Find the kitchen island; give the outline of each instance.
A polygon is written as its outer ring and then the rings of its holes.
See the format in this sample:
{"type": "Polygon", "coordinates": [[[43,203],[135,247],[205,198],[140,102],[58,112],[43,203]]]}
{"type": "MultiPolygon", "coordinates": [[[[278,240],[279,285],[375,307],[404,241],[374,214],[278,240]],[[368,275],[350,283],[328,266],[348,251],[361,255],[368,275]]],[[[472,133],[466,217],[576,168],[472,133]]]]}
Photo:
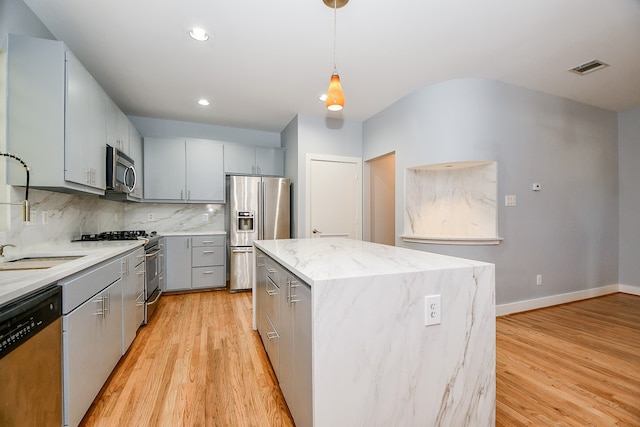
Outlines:
{"type": "Polygon", "coordinates": [[[260,333],[288,404],[298,427],[311,426],[494,426],[495,419],[495,281],[493,264],[360,241],[328,238],[257,241],[256,282],[254,289],[254,323],[260,333]],[[439,304],[440,323],[426,326],[434,308],[433,301],[439,304]],[[269,301],[275,297],[280,301],[275,305],[269,301]]]}

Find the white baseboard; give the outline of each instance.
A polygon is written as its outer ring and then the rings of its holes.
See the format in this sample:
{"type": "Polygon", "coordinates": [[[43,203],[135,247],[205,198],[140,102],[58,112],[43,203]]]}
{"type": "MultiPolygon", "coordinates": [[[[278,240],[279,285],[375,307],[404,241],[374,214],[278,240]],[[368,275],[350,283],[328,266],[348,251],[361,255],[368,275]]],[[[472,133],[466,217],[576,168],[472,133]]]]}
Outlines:
{"type": "Polygon", "coordinates": [[[614,284],[605,286],[568,293],[517,302],[513,303],[501,304],[496,306],[496,316],[500,316],[537,309],[570,302],[621,292],[640,296],[640,287],[620,284],[614,284]]]}

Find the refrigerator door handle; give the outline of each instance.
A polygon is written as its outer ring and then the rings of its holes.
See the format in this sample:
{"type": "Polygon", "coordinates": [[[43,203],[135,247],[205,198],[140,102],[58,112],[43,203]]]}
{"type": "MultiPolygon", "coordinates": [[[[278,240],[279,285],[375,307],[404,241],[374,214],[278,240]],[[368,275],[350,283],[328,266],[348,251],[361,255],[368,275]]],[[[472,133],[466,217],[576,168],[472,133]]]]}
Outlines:
{"type": "Polygon", "coordinates": [[[248,248],[244,249],[245,248],[241,249],[232,249],[232,253],[250,253],[254,250],[252,248],[248,248]]]}

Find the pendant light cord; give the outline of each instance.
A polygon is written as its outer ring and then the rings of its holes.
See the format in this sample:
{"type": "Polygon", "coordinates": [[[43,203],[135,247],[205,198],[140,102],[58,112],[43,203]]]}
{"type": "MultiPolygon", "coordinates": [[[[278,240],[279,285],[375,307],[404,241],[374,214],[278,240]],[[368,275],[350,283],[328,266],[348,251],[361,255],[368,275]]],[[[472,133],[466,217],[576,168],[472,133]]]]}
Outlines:
{"type": "Polygon", "coordinates": [[[338,72],[337,71],[336,60],[336,37],[337,29],[336,31],[337,25],[337,0],[334,0],[334,53],[334,59],[334,73],[338,72]]]}

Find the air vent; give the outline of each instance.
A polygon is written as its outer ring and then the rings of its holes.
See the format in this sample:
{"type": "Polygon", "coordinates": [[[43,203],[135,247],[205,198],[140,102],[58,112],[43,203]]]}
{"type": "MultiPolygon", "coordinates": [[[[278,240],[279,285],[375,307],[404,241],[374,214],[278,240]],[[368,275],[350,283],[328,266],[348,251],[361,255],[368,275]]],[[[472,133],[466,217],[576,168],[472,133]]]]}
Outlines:
{"type": "Polygon", "coordinates": [[[609,65],[599,60],[596,59],[580,65],[576,67],[569,70],[570,71],[580,75],[585,75],[598,70],[608,67],[609,65]]]}

